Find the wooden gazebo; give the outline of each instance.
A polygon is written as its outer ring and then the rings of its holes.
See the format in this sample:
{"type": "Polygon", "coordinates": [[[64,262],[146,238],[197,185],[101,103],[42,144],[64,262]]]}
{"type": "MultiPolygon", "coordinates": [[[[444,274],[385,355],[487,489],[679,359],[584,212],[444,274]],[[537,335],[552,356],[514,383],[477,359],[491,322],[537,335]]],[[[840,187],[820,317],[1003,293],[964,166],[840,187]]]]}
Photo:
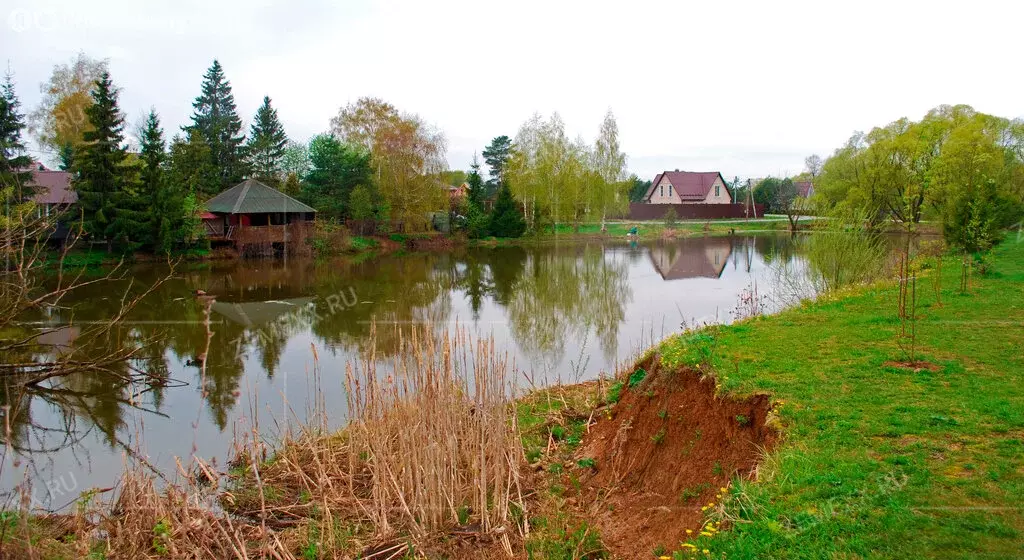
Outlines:
{"type": "Polygon", "coordinates": [[[208,200],[202,219],[206,236],[213,242],[230,242],[241,253],[264,253],[279,247],[286,252],[292,252],[303,247],[307,236],[311,233],[316,211],[311,207],[281,192],[254,179],[248,179],[208,200]]]}

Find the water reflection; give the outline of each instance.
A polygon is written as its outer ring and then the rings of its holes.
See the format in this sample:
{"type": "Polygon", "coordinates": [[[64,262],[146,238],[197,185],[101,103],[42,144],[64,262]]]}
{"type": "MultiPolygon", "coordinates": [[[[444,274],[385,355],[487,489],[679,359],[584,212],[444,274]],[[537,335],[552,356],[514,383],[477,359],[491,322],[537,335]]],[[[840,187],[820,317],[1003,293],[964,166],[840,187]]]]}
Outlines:
{"type": "MultiPolygon", "coordinates": [[[[681,319],[715,316],[725,320],[739,293],[753,281],[767,281],[767,262],[798,259],[789,236],[691,238],[643,245],[589,243],[532,247],[469,248],[448,252],[389,256],[369,261],[228,262],[185,266],[128,314],[123,325],[104,336],[80,338],[82,325],[108,318],[117,310],[122,291],[140,292],[166,274],[164,266],[139,266],[131,271],[132,282],[88,286],[51,315],[25,319],[62,327],[42,338],[32,360],[73,347],[84,355],[101,355],[122,344],[140,348],[130,362],[110,365],[110,375],[75,375],[21,388],[11,379],[0,394],[11,429],[7,443],[18,454],[48,459],[51,476],[74,469],[83,484],[109,484],[120,463],[120,454],[141,444],[158,447],[148,459],[161,469],[173,465],[173,455],[187,456],[194,450],[207,456],[225,453],[234,425],[255,409],[302,417],[307,401],[313,347],[317,350],[331,414],[343,419],[345,398],[341,391],[345,362],[365,349],[375,324],[378,356],[386,357],[398,351],[398,326],[425,321],[438,333],[461,323],[495,339],[537,382],[568,381],[610,370],[646,340],[643,335],[661,324],[664,336],[677,329],[681,319]],[[147,383],[132,382],[131,368],[147,372],[147,383]],[[255,406],[242,401],[257,392],[255,406]]],[[[3,488],[11,488],[20,475],[6,467],[0,476],[3,488]]]]}

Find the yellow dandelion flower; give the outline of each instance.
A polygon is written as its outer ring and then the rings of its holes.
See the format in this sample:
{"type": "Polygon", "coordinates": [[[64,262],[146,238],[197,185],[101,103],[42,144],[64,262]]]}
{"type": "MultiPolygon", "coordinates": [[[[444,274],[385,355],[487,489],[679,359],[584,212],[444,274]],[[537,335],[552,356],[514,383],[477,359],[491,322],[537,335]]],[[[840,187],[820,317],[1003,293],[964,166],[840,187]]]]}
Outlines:
{"type": "Polygon", "coordinates": [[[720,487],[720,491],[723,493],[727,492],[727,488],[726,487],[722,487],[721,489],[720,487]]]}
{"type": "Polygon", "coordinates": [[[699,534],[702,536],[712,537],[713,535],[712,533],[703,531],[699,534]]]}
{"type": "Polygon", "coordinates": [[[702,506],[701,509],[701,511],[705,511],[709,508],[706,506],[702,506]]]}
{"type": "Polygon", "coordinates": [[[670,560],[672,559],[668,556],[662,555],[663,556],[659,556],[659,560],[670,560]]]}
{"type": "Polygon", "coordinates": [[[688,534],[692,534],[692,530],[690,529],[686,529],[686,533],[688,534]]]}
{"type": "Polygon", "coordinates": [[[685,548],[692,549],[696,550],[696,546],[692,544],[688,543],[681,543],[681,546],[685,548]]]}
{"type": "Polygon", "coordinates": [[[710,554],[710,551],[707,549],[703,549],[703,553],[706,554],[710,554]]]}

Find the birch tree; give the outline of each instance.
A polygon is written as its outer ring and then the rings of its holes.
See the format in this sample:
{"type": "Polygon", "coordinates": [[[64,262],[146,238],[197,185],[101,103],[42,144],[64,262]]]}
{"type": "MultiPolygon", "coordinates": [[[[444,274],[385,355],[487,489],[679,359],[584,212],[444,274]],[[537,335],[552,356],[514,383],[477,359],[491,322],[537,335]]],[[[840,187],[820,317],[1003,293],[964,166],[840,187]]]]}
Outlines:
{"type": "Polygon", "coordinates": [[[593,158],[594,166],[601,182],[593,191],[594,204],[592,208],[601,213],[602,232],[605,228],[605,223],[607,216],[610,212],[617,212],[625,208],[628,203],[628,195],[629,185],[626,181],[626,169],[627,155],[621,151],[618,136],[618,127],[613,113],[610,109],[604,117],[595,146],[593,158]]]}

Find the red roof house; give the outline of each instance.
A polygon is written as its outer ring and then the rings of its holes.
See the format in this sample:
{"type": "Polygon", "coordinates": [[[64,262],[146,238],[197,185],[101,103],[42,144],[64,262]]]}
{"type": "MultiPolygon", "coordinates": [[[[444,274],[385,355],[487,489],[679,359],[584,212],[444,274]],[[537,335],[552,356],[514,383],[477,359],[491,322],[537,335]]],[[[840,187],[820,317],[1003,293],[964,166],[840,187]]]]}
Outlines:
{"type": "Polygon", "coordinates": [[[666,171],[657,175],[642,201],[652,204],[732,204],[732,196],[720,172],[697,172],[681,171],[677,170],[673,171],[666,171]]]}

